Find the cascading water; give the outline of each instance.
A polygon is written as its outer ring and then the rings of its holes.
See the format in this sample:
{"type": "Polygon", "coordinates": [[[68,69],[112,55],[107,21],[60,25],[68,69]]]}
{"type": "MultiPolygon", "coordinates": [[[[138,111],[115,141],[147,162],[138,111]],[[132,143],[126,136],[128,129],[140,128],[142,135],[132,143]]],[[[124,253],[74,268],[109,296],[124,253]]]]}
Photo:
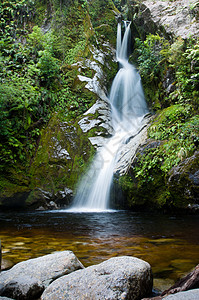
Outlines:
{"type": "Polygon", "coordinates": [[[130,22],[125,21],[125,32],[122,40],[121,27],[121,23],[118,23],[117,36],[117,48],[116,55],[120,68],[113,81],[109,98],[112,111],[112,119],[114,134],[107,142],[97,153],[95,158],[88,171],[82,180],[79,187],[70,211],[103,211],[109,209],[109,203],[110,191],[113,177],[114,167],[116,163],[118,150],[123,143],[130,137],[135,135],[140,130],[144,116],[148,113],[148,111],[141,84],[140,76],[132,65],[128,63],[128,42],[130,35],[130,22]]]}

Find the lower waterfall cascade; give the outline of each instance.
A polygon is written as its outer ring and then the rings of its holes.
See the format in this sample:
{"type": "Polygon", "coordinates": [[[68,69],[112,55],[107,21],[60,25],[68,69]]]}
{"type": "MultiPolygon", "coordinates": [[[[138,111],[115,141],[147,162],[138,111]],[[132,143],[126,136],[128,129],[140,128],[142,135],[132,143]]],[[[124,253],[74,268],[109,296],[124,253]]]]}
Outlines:
{"type": "Polygon", "coordinates": [[[111,108],[112,122],[114,133],[101,148],[97,151],[96,155],[87,172],[83,177],[80,183],[75,197],[71,206],[68,210],[72,212],[93,212],[110,211],[110,193],[114,172],[114,168],[117,162],[119,149],[130,137],[135,136],[139,132],[143,125],[145,115],[148,114],[148,110],[143,91],[140,77],[134,66],[128,62],[128,42],[130,38],[131,28],[131,22],[127,21],[124,21],[125,31],[122,39],[122,28],[121,23],[118,23],[117,32],[117,42],[116,57],[119,65],[119,69],[113,81],[110,93],[109,100],[111,108]]]}

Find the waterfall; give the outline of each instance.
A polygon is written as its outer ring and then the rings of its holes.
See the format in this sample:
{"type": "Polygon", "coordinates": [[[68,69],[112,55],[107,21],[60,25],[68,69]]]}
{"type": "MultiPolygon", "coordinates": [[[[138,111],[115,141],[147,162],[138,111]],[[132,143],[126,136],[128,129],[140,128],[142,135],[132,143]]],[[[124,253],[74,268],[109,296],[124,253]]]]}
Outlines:
{"type": "Polygon", "coordinates": [[[126,142],[128,138],[136,134],[140,130],[144,116],[149,112],[144,98],[144,94],[142,89],[140,77],[133,65],[128,62],[128,41],[130,37],[130,27],[131,23],[126,21],[125,24],[125,32],[122,40],[121,23],[118,23],[117,34],[117,42],[116,57],[120,68],[113,81],[109,98],[112,112],[112,122],[114,131],[113,135],[101,149],[97,151],[97,153],[88,171],[83,178],[80,184],[72,206],[69,210],[74,211],[103,211],[109,209],[109,200],[114,168],[117,161],[117,154],[121,145],[126,142]]]}

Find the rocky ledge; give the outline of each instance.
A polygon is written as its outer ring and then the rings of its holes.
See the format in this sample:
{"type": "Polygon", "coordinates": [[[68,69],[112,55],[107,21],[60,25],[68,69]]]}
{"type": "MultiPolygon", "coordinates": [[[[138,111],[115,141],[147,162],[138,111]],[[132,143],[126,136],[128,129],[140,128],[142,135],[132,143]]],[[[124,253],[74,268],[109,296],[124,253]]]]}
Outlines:
{"type": "Polygon", "coordinates": [[[134,22],[137,28],[140,28],[142,34],[154,33],[162,33],[168,37],[180,36],[184,39],[192,37],[199,37],[199,29],[198,25],[199,13],[199,2],[196,0],[175,0],[177,1],[161,0],[163,1],[157,0],[152,1],[150,0],[145,0],[140,2],[138,1],[133,1],[132,9],[134,14],[134,22]]]}

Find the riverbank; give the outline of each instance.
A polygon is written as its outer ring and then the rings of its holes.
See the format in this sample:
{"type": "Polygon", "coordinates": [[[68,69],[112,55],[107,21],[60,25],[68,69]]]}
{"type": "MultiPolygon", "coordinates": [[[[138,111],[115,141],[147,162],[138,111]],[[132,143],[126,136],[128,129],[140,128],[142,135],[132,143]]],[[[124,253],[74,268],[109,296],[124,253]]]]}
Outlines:
{"type": "Polygon", "coordinates": [[[50,254],[18,263],[9,270],[0,273],[0,296],[6,296],[10,299],[32,300],[39,299],[45,300],[52,299],[56,300],[61,298],[68,299],[100,299],[127,299],[138,300],[148,296],[148,299],[170,299],[170,294],[176,294],[174,299],[182,299],[186,293],[186,299],[196,299],[199,295],[199,289],[197,289],[199,282],[199,265],[189,274],[167,290],[162,292],[152,291],[153,283],[153,278],[151,266],[146,262],[135,257],[127,256],[114,257],[99,264],[85,268],[72,251],[63,251],[50,254]],[[187,294],[186,290],[191,290],[187,294]]]}
{"type": "Polygon", "coordinates": [[[48,254],[57,251],[72,250],[84,265],[86,267],[97,264],[116,256],[134,256],[146,261],[152,266],[154,277],[154,286],[163,291],[173,285],[178,279],[182,277],[198,264],[198,259],[199,247],[198,243],[199,237],[198,229],[199,225],[199,220],[197,215],[188,215],[160,214],[144,212],[113,211],[108,213],[69,213],[65,210],[57,211],[18,212],[0,213],[0,232],[2,244],[2,250],[3,258],[9,261],[12,265],[25,260],[34,258],[48,254]]]}

